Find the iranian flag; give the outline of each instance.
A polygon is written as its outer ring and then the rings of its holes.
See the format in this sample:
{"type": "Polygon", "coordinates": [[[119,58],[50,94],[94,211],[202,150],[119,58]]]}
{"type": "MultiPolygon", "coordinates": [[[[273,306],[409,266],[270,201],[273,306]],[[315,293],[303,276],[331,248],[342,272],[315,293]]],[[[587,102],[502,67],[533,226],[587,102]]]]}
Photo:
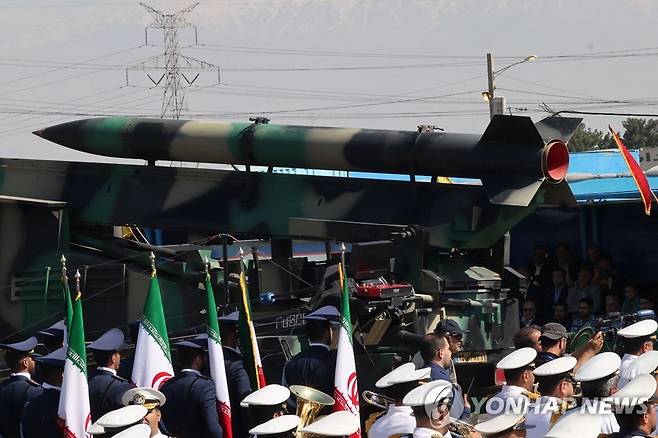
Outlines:
{"type": "MultiPolygon", "coordinates": [[[[82,309],[80,292],[78,291],[76,296],[69,328],[69,333],[67,353],[64,370],[63,380],[58,408],[58,418],[57,423],[65,438],[82,438],[87,436],[87,430],[91,420],[87,376],[87,367],[82,309]]],[[[64,291],[68,292],[67,286],[64,291]]]]}
{"type": "Polygon", "coordinates": [[[263,371],[262,364],[253,323],[244,267],[244,261],[242,258],[241,263],[240,283],[241,295],[239,314],[239,326],[238,326],[241,350],[243,350],[243,361],[251,382],[252,390],[257,390],[267,385],[263,371]]]}
{"type": "MultiPolygon", "coordinates": [[[[350,310],[349,303],[349,289],[348,280],[344,268],[344,263],[339,263],[339,276],[341,288],[341,311],[340,326],[337,345],[337,353],[334,386],[334,398],[336,402],[334,406],[334,411],[349,411],[359,418],[359,395],[357,383],[357,377],[353,347],[352,342],[352,331],[350,310]]],[[[351,436],[354,437],[360,437],[360,430],[351,436]]]]}
{"type": "Polygon", "coordinates": [[[174,375],[164,314],[160,289],[155,269],[154,267],[150,279],[149,288],[140,324],[136,345],[134,364],[131,379],[134,384],[139,387],[148,387],[157,389],[174,375]]]}
{"type": "Polygon", "coordinates": [[[224,364],[224,360],[218,323],[217,313],[213,289],[210,280],[210,276],[207,272],[204,283],[207,294],[207,312],[208,320],[207,325],[208,343],[209,365],[211,377],[215,384],[216,405],[220,422],[223,432],[223,438],[232,438],[231,411],[227,379],[224,364]]]}

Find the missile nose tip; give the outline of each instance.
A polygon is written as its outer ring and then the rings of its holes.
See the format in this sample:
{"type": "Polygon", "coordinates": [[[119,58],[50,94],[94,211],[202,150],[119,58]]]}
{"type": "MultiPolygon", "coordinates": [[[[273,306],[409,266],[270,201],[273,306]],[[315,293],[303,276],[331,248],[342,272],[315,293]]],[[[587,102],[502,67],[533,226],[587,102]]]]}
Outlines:
{"type": "Polygon", "coordinates": [[[40,129],[32,132],[33,134],[43,138],[44,136],[44,129],[40,129]]]}

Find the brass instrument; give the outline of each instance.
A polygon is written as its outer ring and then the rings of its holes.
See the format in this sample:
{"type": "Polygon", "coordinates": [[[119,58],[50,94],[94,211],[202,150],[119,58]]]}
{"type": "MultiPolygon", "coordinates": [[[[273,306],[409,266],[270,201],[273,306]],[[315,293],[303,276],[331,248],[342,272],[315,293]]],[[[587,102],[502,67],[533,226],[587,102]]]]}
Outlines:
{"type": "Polygon", "coordinates": [[[541,394],[537,392],[533,392],[525,390],[521,393],[525,396],[531,401],[535,401],[539,399],[541,396],[541,394]]]}
{"type": "Polygon", "coordinates": [[[362,391],[362,396],[365,402],[383,410],[387,410],[390,404],[395,404],[395,400],[389,397],[367,390],[362,391]]]}
{"type": "Polygon", "coordinates": [[[465,438],[470,437],[471,432],[475,430],[473,425],[461,420],[449,416],[450,423],[449,428],[450,431],[455,433],[465,438]]]}
{"type": "MultiPolygon", "coordinates": [[[[332,406],[336,401],[330,396],[320,391],[310,387],[299,385],[293,385],[289,387],[291,394],[295,395],[297,402],[297,407],[296,414],[300,419],[299,425],[297,430],[300,430],[313,422],[322,408],[326,406],[332,406]]],[[[305,434],[297,432],[297,437],[302,438],[305,434]]]]}

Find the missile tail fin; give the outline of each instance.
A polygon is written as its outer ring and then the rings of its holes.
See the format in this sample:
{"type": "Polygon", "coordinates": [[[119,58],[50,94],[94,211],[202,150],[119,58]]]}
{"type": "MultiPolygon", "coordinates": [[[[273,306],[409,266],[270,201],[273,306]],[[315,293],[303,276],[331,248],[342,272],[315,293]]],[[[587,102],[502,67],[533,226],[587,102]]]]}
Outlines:
{"type": "Polygon", "coordinates": [[[545,143],[547,143],[553,140],[560,140],[567,143],[572,136],[583,119],[582,118],[562,117],[551,116],[543,119],[536,123],[535,126],[545,143]]]}

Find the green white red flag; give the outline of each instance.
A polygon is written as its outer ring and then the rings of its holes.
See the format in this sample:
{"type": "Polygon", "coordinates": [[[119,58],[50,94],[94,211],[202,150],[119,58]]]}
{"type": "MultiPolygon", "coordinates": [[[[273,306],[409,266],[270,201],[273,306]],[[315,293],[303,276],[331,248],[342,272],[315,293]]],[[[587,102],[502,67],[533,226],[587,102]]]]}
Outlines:
{"type": "Polygon", "coordinates": [[[242,258],[241,263],[240,283],[241,297],[239,311],[238,331],[243,357],[244,364],[250,379],[251,385],[254,391],[266,386],[266,383],[253,322],[248,291],[246,281],[244,262],[242,258]]]}
{"type": "Polygon", "coordinates": [[[207,324],[208,346],[210,375],[215,384],[215,392],[218,415],[223,432],[223,438],[232,438],[231,409],[226,373],[224,363],[224,359],[219,329],[216,305],[209,274],[207,272],[204,283],[207,294],[207,315],[208,319],[207,324]]]}
{"type": "Polygon", "coordinates": [[[609,129],[616,144],[621,154],[624,159],[635,182],[641,195],[646,215],[650,215],[652,203],[655,199],[658,204],[658,199],[651,189],[651,188],[646,176],[639,165],[628,150],[619,136],[610,125],[609,129]]]}
{"type": "Polygon", "coordinates": [[[138,387],[147,387],[157,389],[174,375],[167,331],[160,288],[154,267],[150,279],[149,288],[139,328],[131,380],[138,387]]]}
{"type": "MultiPolygon", "coordinates": [[[[70,323],[68,327],[69,332],[67,352],[62,385],[58,408],[58,418],[57,423],[65,438],[82,438],[87,437],[87,431],[91,420],[87,376],[87,366],[84,331],[84,327],[80,292],[77,291],[70,323]]],[[[68,293],[68,284],[64,291],[68,293]]]]}
{"type": "MultiPolygon", "coordinates": [[[[357,376],[354,353],[352,342],[352,332],[351,317],[349,303],[349,288],[348,279],[344,269],[344,263],[339,263],[339,276],[341,288],[341,313],[337,347],[337,352],[334,387],[334,392],[333,396],[335,400],[334,411],[349,411],[359,418],[359,395],[357,381],[357,376]]],[[[360,437],[360,430],[351,436],[354,437],[360,437]]]]}

